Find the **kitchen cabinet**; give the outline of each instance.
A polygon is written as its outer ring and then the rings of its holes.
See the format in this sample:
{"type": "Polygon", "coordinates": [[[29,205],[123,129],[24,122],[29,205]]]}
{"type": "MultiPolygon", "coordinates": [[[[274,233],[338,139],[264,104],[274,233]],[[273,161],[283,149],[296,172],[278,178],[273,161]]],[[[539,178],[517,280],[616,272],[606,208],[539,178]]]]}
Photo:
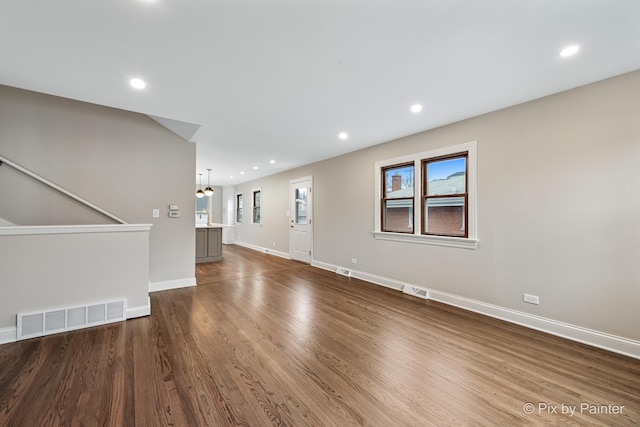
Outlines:
{"type": "Polygon", "coordinates": [[[223,259],[222,254],[222,228],[206,227],[199,228],[196,228],[196,263],[219,261],[223,259]]]}

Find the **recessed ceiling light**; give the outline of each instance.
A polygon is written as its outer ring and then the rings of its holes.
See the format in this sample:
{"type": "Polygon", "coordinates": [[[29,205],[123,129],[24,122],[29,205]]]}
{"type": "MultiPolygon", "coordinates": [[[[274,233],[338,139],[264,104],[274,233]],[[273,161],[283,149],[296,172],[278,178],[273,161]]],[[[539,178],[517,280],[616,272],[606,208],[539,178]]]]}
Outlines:
{"type": "Polygon", "coordinates": [[[274,164],[275,162],[275,160],[270,160],[270,164],[274,164]]]}
{"type": "Polygon", "coordinates": [[[348,134],[346,132],[343,132],[339,133],[338,137],[343,140],[349,139],[348,138],[348,134]]]}
{"type": "Polygon", "coordinates": [[[239,175],[244,175],[244,171],[243,171],[239,173],[241,174],[239,175]]]}
{"type": "Polygon", "coordinates": [[[414,113],[418,113],[418,112],[422,111],[423,108],[422,105],[418,104],[414,104],[410,107],[410,111],[414,113]]]}
{"type": "Polygon", "coordinates": [[[580,47],[577,45],[571,45],[566,47],[560,51],[559,56],[564,57],[569,57],[574,55],[579,51],[580,47]]]}
{"type": "Polygon", "coordinates": [[[141,79],[137,78],[132,78],[130,81],[130,85],[135,88],[138,89],[143,89],[146,87],[146,83],[141,79]]]}
{"type": "Polygon", "coordinates": [[[259,169],[258,166],[254,166],[253,169],[254,170],[258,170],[259,169]]]}
{"type": "Polygon", "coordinates": [[[228,177],[231,179],[235,178],[231,175],[231,176],[228,177]]]}

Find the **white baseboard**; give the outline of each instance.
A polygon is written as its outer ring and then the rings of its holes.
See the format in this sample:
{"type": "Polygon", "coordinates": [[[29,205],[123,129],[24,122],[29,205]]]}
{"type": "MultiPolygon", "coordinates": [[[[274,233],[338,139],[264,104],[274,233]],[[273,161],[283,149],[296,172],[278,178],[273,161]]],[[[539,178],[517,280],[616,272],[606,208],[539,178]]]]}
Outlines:
{"type": "Polygon", "coordinates": [[[4,328],[0,329],[0,344],[2,344],[14,342],[17,340],[17,328],[15,327],[6,327],[8,328],[4,328]]]}
{"type": "Polygon", "coordinates": [[[135,307],[128,307],[126,311],[126,320],[140,317],[149,316],[151,313],[150,297],[147,300],[147,305],[143,306],[135,307]]]}
{"type": "Polygon", "coordinates": [[[402,291],[405,283],[396,280],[383,277],[348,268],[349,267],[343,267],[318,261],[314,261],[310,264],[315,267],[334,272],[338,268],[351,270],[351,277],[355,278],[399,291],[402,291]]]}
{"type": "MultiPolygon", "coordinates": [[[[428,288],[420,287],[427,290],[429,299],[502,320],[592,346],[638,359],[640,359],[640,341],[630,339],[534,315],[435,290],[428,288]]],[[[351,270],[351,276],[375,284],[402,291],[403,285],[418,286],[359,271],[351,270]]],[[[334,272],[339,266],[317,261],[313,261],[312,266],[334,272]]]]}
{"type": "Polygon", "coordinates": [[[290,260],[291,258],[289,253],[287,253],[271,249],[264,249],[264,252],[271,255],[278,256],[278,257],[290,260]]]}
{"type": "Polygon", "coordinates": [[[154,292],[175,289],[187,287],[196,286],[196,277],[191,277],[193,278],[188,278],[165,281],[153,282],[149,282],[149,292],[154,292]]]}
{"type": "Polygon", "coordinates": [[[312,260],[311,266],[326,270],[328,271],[335,272],[337,268],[337,266],[319,261],[314,260],[313,262],[312,260]]]}
{"type": "Polygon", "coordinates": [[[240,246],[268,254],[280,257],[286,259],[291,259],[290,254],[272,249],[262,247],[248,243],[242,242],[236,240],[233,244],[240,246]]]}
{"type": "Polygon", "coordinates": [[[429,299],[510,322],[516,324],[544,332],[631,357],[640,359],[640,342],[630,339],[546,318],[470,299],[442,292],[429,289],[429,299]]]}

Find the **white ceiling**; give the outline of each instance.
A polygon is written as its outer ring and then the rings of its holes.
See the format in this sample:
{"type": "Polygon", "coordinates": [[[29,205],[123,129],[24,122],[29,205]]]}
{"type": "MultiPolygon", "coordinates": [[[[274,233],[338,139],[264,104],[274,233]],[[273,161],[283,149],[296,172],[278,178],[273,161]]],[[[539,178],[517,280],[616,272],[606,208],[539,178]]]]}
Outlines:
{"type": "Polygon", "coordinates": [[[0,84],[7,85],[152,115],[158,121],[196,134],[190,139],[197,143],[197,173],[212,167],[212,184],[231,185],[404,136],[630,71],[640,69],[640,0],[159,0],[0,0],[0,84]],[[582,50],[573,58],[559,58],[558,51],[569,44],[579,44],[582,50]],[[142,92],[131,88],[127,82],[133,77],[143,78],[148,84],[142,92]],[[423,103],[424,109],[419,115],[408,112],[412,103],[423,103]],[[350,133],[347,142],[336,137],[342,131],[350,133]]]}

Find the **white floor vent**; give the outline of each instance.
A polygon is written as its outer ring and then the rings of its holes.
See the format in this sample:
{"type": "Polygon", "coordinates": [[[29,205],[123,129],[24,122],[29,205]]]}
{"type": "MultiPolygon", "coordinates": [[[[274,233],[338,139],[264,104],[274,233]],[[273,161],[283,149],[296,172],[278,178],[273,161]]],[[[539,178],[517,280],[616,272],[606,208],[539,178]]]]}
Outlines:
{"type": "Polygon", "coordinates": [[[337,267],[336,272],[337,274],[348,277],[351,277],[352,273],[350,269],[345,268],[341,267],[337,267]]]}
{"type": "Polygon", "coordinates": [[[405,284],[403,287],[403,293],[424,299],[428,299],[428,290],[408,285],[405,284]]]}
{"type": "Polygon", "coordinates": [[[21,340],[31,338],[104,324],[125,320],[126,306],[124,300],[117,300],[108,302],[76,307],[51,310],[43,312],[31,313],[19,313],[17,317],[17,340],[21,340]]]}

